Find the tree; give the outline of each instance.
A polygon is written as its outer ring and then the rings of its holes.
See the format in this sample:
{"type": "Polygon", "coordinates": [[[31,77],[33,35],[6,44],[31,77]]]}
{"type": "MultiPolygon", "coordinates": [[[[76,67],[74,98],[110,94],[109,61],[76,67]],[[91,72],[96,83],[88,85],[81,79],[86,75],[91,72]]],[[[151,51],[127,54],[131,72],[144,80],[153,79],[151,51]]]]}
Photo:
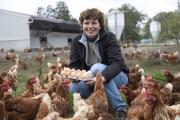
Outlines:
{"type": "Polygon", "coordinates": [[[65,2],[61,1],[59,1],[54,9],[54,17],[58,19],[61,19],[69,21],[72,17],[70,14],[70,13],[67,6],[65,2]]]}
{"type": "Polygon", "coordinates": [[[45,8],[41,7],[38,7],[37,11],[36,12],[38,16],[45,16],[45,8]]]}
{"type": "Polygon", "coordinates": [[[126,4],[122,5],[122,7],[118,8],[118,10],[123,11],[125,16],[125,25],[123,33],[125,37],[126,41],[127,39],[134,40],[139,40],[141,38],[140,31],[141,27],[140,29],[140,23],[144,20],[145,20],[146,15],[145,15],[141,13],[134,7],[129,4],[126,4]]]}
{"type": "Polygon", "coordinates": [[[161,24],[161,29],[160,40],[163,41],[170,40],[175,39],[178,45],[179,44],[180,44],[178,40],[180,39],[180,23],[179,18],[180,20],[180,14],[178,10],[174,12],[163,12],[159,13],[155,16],[153,18],[154,20],[158,20],[161,24]]]}
{"type": "Polygon", "coordinates": [[[53,5],[48,5],[46,11],[46,17],[55,17],[53,15],[54,11],[53,7],[51,6],[53,5]]]}
{"type": "Polygon", "coordinates": [[[77,22],[77,20],[70,15],[70,11],[69,11],[68,7],[65,2],[61,1],[58,1],[54,9],[52,6],[53,5],[48,5],[46,9],[42,7],[38,7],[37,11],[37,15],[41,16],[54,18],[59,19],[61,19],[67,21],[77,22]]]}
{"type": "Polygon", "coordinates": [[[176,40],[177,44],[179,44],[180,45],[179,41],[180,39],[180,20],[179,22],[180,18],[180,14],[177,12],[173,12],[175,13],[171,13],[168,17],[167,24],[168,28],[168,32],[169,38],[174,39],[176,40]]]}

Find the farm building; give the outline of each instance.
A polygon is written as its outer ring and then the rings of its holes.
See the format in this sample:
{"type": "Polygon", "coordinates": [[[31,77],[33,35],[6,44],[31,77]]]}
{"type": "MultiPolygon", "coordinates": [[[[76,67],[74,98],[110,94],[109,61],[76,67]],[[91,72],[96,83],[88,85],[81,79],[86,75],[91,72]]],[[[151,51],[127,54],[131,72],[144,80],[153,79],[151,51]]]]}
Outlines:
{"type": "Polygon", "coordinates": [[[60,48],[69,47],[71,41],[80,31],[80,26],[76,23],[69,22],[56,19],[48,18],[40,16],[29,15],[21,13],[14,12],[0,9],[0,48],[2,48],[5,50],[10,50],[15,49],[13,50],[21,51],[27,48],[30,48],[34,49],[42,47],[45,48],[60,48]]]}

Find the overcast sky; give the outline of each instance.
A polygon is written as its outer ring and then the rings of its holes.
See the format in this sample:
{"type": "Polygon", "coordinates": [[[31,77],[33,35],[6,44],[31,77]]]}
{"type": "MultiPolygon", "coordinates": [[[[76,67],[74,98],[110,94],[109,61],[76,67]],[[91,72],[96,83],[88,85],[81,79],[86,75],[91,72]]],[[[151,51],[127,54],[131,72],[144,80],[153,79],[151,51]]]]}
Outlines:
{"type": "MultiPolygon", "coordinates": [[[[107,13],[109,9],[121,7],[122,4],[128,3],[135,7],[137,10],[143,13],[149,15],[147,16],[152,17],[158,13],[161,12],[166,11],[164,12],[173,11],[176,9],[177,9],[177,4],[178,0],[65,0],[63,1],[67,4],[69,11],[70,9],[70,13],[73,17],[78,19],[80,12],[85,9],[95,7],[99,9],[104,13],[106,14],[107,13]]],[[[12,11],[29,14],[36,15],[36,12],[37,8],[41,6],[45,8],[48,6],[46,5],[53,5],[53,8],[56,4],[56,2],[61,1],[63,0],[0,0],[0,9],[2,9],[12,11]]]]}

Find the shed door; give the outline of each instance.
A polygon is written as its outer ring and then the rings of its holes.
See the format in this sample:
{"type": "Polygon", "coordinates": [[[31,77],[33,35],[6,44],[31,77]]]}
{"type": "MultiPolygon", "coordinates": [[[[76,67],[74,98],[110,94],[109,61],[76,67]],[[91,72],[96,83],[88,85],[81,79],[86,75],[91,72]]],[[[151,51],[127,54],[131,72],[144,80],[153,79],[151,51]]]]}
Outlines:
{"type": "Polygon", "coordinates": [[[40,37],[40,47],[43,48],[47,48],[48,47],[47,42],[47,37],[40,37]]]}

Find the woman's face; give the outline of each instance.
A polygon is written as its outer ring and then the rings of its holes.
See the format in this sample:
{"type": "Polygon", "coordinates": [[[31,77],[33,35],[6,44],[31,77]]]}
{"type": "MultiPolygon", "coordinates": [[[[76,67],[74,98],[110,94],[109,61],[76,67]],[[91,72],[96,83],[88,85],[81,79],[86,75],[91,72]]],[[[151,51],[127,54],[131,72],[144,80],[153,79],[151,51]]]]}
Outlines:
{"type": "Polygon", "coordinates": [[[82,26],[83,30],[89,38],[93,38],[97,36],[96,35],[100,32],[98,31],[102,28],[101,27],[98,20],[90,19],[85,19],[83,22],[83,28],[82,26]]]}

